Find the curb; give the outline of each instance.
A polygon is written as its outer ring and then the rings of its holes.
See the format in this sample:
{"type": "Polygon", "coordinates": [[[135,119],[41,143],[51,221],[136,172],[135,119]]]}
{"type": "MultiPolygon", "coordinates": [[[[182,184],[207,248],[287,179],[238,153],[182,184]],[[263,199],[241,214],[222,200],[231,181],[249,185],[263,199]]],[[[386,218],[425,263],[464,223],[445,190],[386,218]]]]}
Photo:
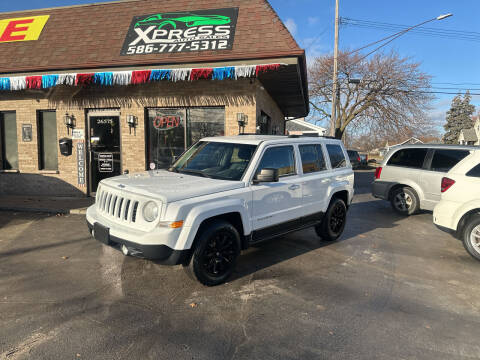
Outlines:
{"type": "Polygon", "coordinates": [[[62,215],[67,215],[71,214],[80,215],[85,215],[87,208],[71,209],[72,210],[60,209],[35,208],[25,207],[0,207],[0,211],[5,212],[10,212],[33,213],[41,213],[53,215],[61,214],[62,215]]]}

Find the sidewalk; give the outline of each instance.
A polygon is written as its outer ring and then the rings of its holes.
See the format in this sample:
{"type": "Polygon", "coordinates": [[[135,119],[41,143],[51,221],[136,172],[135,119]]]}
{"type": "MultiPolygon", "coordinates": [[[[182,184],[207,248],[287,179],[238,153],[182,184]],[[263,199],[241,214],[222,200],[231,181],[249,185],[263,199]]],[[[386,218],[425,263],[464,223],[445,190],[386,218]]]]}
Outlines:
{"type": "Polygon", "coordinates": [[[27,212],[57,214],[85,214],[87,208],[95,202],[95,198],[87,197],[80,198],[76,197],[56,197],[34,196],[0,196],[0,211],[27,212]]]}

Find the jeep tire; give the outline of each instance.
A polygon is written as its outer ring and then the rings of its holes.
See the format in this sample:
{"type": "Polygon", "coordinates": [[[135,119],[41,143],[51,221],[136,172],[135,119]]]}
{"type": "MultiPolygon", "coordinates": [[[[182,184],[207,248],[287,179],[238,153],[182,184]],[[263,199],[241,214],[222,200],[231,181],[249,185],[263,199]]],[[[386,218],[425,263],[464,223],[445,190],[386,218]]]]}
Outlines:
{"type": "Polygon", "coordinates": [[[318,236],[322,238],[322,240],[331,242],[337,240],[342,234],[346,224],[346,220],[347,210],[345,202],[341,199],[337,198],[333,198],[331,202],[324,217],[319,225],[315,226],[315,230],[318,236]]]}
{"type": "Polygon", "coordinates": [[[240,236],[236,228],[226,221],[216,220],[201,227],[201,232],[195,242],[191,260],[188,265],[184,267],[188,275],[206,286],[214,286],[224,283],[231,275],[235,267],[237,259],[241,250],[240,236]]]}
{"type": "Polygon", "coordinates": [[[473,258],[480,261],[480,215],[477,214],[470,217],[465,225],[463,233],[463,243],[466,250],[473,258]]]}

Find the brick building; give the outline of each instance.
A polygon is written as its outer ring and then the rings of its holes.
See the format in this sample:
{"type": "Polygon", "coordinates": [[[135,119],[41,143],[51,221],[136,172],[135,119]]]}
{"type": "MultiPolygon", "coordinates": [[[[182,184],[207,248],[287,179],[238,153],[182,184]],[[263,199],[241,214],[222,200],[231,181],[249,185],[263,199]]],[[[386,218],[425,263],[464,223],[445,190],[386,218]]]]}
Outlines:
{"type": "Polygon", "coordinates": [[[110,176],[166,167],[189,146],[201,137],[216,135],[235,135],[239,133],[285,133],[285,117],[304,117],[308,112],[308,96],[305,55],[266,0],[200,0],[195,2],[183,0],[129,0],[116,2],[0,14],[0,194],[47,195],[87,195],[95,192],[98,181],[110,176]]]}

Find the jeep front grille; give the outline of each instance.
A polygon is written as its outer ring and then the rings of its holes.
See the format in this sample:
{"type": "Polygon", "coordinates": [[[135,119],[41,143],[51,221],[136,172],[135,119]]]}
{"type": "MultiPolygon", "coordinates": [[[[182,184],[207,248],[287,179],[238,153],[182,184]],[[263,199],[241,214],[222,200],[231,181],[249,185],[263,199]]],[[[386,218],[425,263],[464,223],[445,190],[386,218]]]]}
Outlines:
{"type": "Polygon", "coordinates": [[[97,199],[97,210],[104,216],[125,222],[133,223],[137,222],[137,214],[140,204],[139,200],[128,198],[130,197],[118,194],[108,189],[100,189],[97,199]]]}

